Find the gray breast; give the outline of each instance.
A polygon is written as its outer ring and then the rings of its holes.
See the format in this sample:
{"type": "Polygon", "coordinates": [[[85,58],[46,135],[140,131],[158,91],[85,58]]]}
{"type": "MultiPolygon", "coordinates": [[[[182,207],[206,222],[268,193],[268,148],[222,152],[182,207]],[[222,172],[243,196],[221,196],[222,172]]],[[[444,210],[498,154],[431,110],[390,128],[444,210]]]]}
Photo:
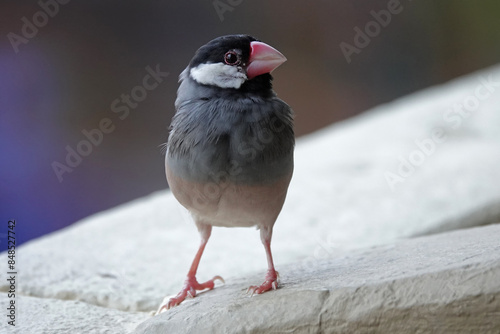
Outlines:
{"type": "Polygon", "coordinates": [[[172,172],[185,179],[200,182],[214,182],[229,181],[237,183],[259,184],[272,182],[290,173],[293,168],[293,158],[294,136],[292,122],[292,112],[288,105],[276,97],[266,99],[257,97],[244,97],[234,98],[219,96],[211,99],[199,98],[177,102],[177,113],[173,120],[168,144],[167,163],[172,172]]]}

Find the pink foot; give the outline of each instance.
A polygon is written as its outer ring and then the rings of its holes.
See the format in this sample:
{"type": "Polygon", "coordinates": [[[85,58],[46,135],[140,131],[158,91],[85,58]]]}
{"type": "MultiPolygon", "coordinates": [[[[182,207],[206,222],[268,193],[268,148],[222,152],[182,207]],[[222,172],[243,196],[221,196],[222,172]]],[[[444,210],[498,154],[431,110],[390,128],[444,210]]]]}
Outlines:
{"type": "Polygon", "coordinates": [[[193,298],[196,296],[196,291],[201,291],[206,289],[210,290],[214,288],[214,281],[219,280],[225,283],[222,277],[218,276],[213,277],[212,279],[207,281],[203,283],[198,283],[195,276],[191,276],[186,279],[183,287],[179,293],[174,297],[169,299],[168,303],[162,306],[159,311],[160,313],[164,309],[168,310],[173,307],[178,305],[188,297],[193,298]]]}
{"type": "Polygon", "coordinates": [[[247,289],[247,293],[251,292],[251,297],[255,294],[261,294],[268,291],[272,289],[274,290],[278,289],[279,285],[279,273],[273,269],[268,271],[265,278],[265,282],[263,283],[259,286],[251,286],[247,289]]]}

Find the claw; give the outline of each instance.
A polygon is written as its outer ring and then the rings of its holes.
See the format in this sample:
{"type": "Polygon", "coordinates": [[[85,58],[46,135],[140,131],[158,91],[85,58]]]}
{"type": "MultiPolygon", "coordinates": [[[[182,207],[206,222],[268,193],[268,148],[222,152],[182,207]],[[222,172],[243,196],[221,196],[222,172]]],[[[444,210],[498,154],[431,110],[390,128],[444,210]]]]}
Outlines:
{"type": "Polygon", "coordinates": [[[167,311],[171,308],[175,306],[175,304],[173,305],[172,306],[173,302],[172,300],[169,300],[167,303],[162,306],[161,307],[157,312],[156,314],[159,314],[163,312],[163,310],[167,311]]]}
{"type": "Polygon", "coordinates": [[[257,291],[257,286],[251,286],[247,289],[246,294],[248,295],[251,291],[250,297],[252,297],[255,293],[256,289],[257,291]]]}
{"type": "Polygon", "coordinates": [[[216,276],[212,278],[212,281],[219,280],[224,284],[225,284],[225,280],[220,276],[216,276]]]}
{"type": "Polygon", "coordinates": [[[184,301],[186,297],[191,298],[195,298],[197,294],[197,291],[210,290],[214,288],[214,280],[219,280],[225,283],[224,279],[220,276],[215,276],[213,279],[203,283],[199,283],[194,276],[188,276],[181,291],[174,297],[170,298],[168,302],[160,308],[157,314],[161,313],[164,310],[168,310],[178,305],[184,301]]]}
{"type": "Polygon", "coordinates": [[[252,292],[250,297],[254,295],[255,294],[261,294],[271,290],[277,290],[279,287],[279,274],[273,270],[269,270],[266,276],[266,279],[264,283],[259,286],[250,286],[247,290],[246,294],[247,294],[251,291],[252,292]]]}

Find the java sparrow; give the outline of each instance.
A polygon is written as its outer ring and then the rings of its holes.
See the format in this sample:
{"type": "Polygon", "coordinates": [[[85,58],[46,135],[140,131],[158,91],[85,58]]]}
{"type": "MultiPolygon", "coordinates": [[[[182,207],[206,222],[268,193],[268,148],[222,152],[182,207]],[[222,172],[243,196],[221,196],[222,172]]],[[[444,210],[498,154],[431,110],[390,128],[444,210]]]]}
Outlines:
{"type": "Polygon", "coordinates": [[[231,227],[257,227],[267,255],[268,270],[263,284],[248,288],[252,295],[278,288],[278,274],[274,267],[270,246],[273,226],[283,206],[293,171],[293,154],[294,146],[293,113],[290,107],[276,95],[272,88],[272,71],[286,61],[285,57],[274,48],[248,35],[229,35],[216,38],[200,48],[180,76],[180,82],[175,103],[176,112],[171,124],[165,161],[167,181],[174,196],[191,214],[201,236],[201,243],[181,291],[161,308],[168,309],[181,303],[187,296],[194,297],[197,291],[214,288],[214,280],[223,279],[219,276],[200,284],[195,277],[201,257],[212,230],[212,226],[231,227]]]}

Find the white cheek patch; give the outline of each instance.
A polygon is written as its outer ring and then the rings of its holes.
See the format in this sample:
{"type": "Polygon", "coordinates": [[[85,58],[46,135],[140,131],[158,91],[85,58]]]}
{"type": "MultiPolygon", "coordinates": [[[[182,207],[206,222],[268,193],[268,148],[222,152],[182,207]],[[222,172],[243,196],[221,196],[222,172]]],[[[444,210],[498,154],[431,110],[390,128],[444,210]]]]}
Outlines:
{"type": "Polygon", "coordinates": [[[248,79],[245,73],[240,71],[237,66],[232,66],[221,63],[210,63],[208,64],[201,64],[196,67],[191,69],[190,72],[191,77],[200,84],[213,85],[223,88],[233,88],[237,89],[248,79]]]}

